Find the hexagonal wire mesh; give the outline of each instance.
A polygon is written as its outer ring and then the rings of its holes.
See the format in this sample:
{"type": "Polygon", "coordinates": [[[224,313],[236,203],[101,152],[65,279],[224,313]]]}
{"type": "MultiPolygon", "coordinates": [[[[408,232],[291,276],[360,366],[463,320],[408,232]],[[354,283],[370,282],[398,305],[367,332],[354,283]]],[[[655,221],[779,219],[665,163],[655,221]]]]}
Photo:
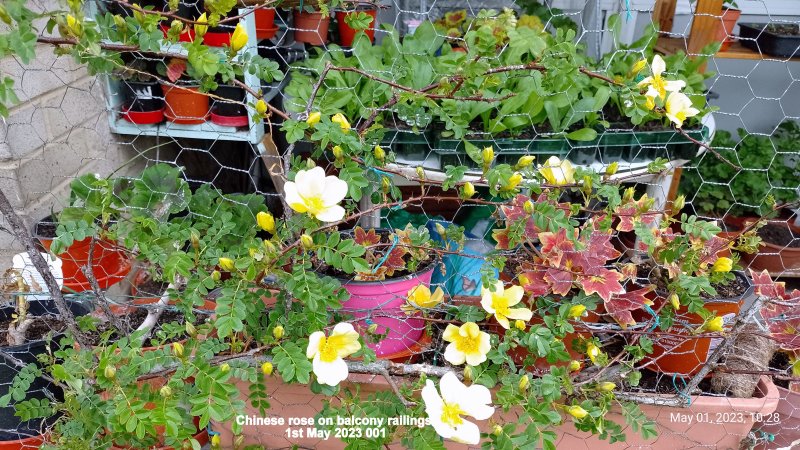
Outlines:
{"type": "MultiPolygon", "coordinates": [[[[790,446],[800,437],[796,393],[794,325],[800,236],[795,209],[800,186],[799,155],[798,7],[787,2],[741,1],[740,30],[722,28],[723,17],[697,12],[679,1],[671,31],[653,32],[653,2],[600,0],[493,2],[405,0],[364,7],[378,18],[368,27],[375,44],[359,35],[347,46],[348,22],[338,9],[319,27],[298,8],[242,17],[252,35],[250,52],[277,62],[285,80],[242,77],[242,85],[200,96],[199,112],[169,96],[189,91],[147,84],[168,59],[156,52],[132,52],[124,62],[143,61],[144,81],[128,73],[96,78],[69,58],[52,56],[44,43],[30,65],[11,57],[0,60],[3,74],[13,79],[19,100],[3,123],[3,193],[45,250],[57,234],[75,237],[57,272],[73,313],[94,320],[79,320],[97,345],[116,328],[115,339],[130,335],[159,310],[158,323],[141,345],[162,353],[184,338],[184,321],[198,328],[216,319],[228,291],[172,285],[163,267],[178,267],[185,261],[141,261],[144,244],[102,218],[103,225],[116,231],[104,239],[83,241],[80,231],[59,229],[55,217],[110,174],[117,177],[113,189],[134,188],[135,196],[113,198],[126,220],[140,211],[171,227],[166,236],[191,255],[192,240],[230,242],[247,239],[260,210],[279,218],[289,211],[281,192],[292,155],[308,158],[333,174],[334,154],[288,137],[280,130],[283,121],[276,112],[260,124],[251,118],[255,96],[262,92],[274,107],[304,121],[310,112],[343,113],[361,133],[376,121],[387,130],[379,142],[394,163],[366,169],[362,178],[375,194],[352,204],[369,213],[360,217],[363,227],[402,230],[410,223],[449,251],[412,256],[422,262],[389,282],[375,274],[397,248],[420,251],[387,230],[375,244],[374,267],[356,282],[317,260],[311,268],[339,278],[350,296],[340,313],[364,335],[377,334],[383,340],[369,345],[383,361],[451,368],[443,336],[454,305],[466,305],[455,322],[475,320],[502,341],[505,330],[485,314],[480,300],[484,280],[499,278],[507,288],[531,283],[523,275],[530,253],[500,251],[507,264],[501,271],[494,268],[505,219],[494,210],[497,199],[483,192],[480,165],[470,146],[495,148],[497,164],[514,165],[521,156],[533,155],[540,164],[553,155],[600,172],[616,162],[619,179],[652,198],[659,218],[679,193],[686,199],[682,211],[720,225],[726,244],[753,230],[759,216],[770,220],[756,232],[765,243],[756,255],[729,253],[742,271],[703,295],[705,307],[724,320],[719,333],[706,333],[703,317],[680,310],[669,329],[658,315],[670,309],[668,286],[659,283],[670,264],[646,262],[634,231],[617,231],[602,244],[615,247],[601,264],[612,269],[637,264],[626,288],[653,283],[652,305],[633,311],[634,324],[623,328],[602,307],[586,314],[554,336],[545,332],[527,348],[509,348],[509,371],[527,370],[544,380],[554,364],[543,357],[555,346],[563,350],[555,371],[579,362],[572,381],[583,387],[605,378],[616,381],[617,398],[642,402],[645,415],[658,421],[658,437],[645,439],[628,425],[628,447],[675,448],[757,446],[768,448],[790,446]],[[485,38],[469,32],[489,32],[497,51],[475,59],[499,74],[524,52],[555,55],[571,54],[577,64],[613,84],[655,72],[653,53],[665,53],[666,75],[683,79],[696,96],[719,108],[679,133],[665,121],[635,126],[618,112],[625,107],[577,95],[574,84],[544,79],[539,68],[512,69],[502,77],[484,77],[481,85],[464,87],[452,77],[485,38]],[[466,202],[438,187],[448,166],[464,165],[486,202],[466,202]],[[725,52],[695,45],[693,22],[712,17],[712,33],[739,39],[725,52]],[[443,288],[445,301],[423,311],[401,309],[417,284],[443,288]],[[637,344],[652,351],[635,365],[641,376],[629,377],[632,368],[616,364],[637,344]],[[382,181],[391,176],[404,199],[380,209],[382,181]],[[597,342],[613,364],[599,368],[586,343],[597,342]],[[191,296],[194,302],[187,308],[159,304],[159,299],[191,296]],[[582,123],[596,132],[590,139],[565,139],[563,134],[582,129],[582,123]],[[532,107],[535,89],[548,89],[552,103],[532,107]],[[786,288],[753,275],[765,269],[786,288]],[[668,170],[654,175],[646,170],[660,159],[668,170]],[[641,58],[650,62],[640,76],[631,68],[641,58]],[[408,99],[431,91],[427,104],[408,99]],[[422,166],[426,183],[412,181],[422,166]],[[558,38],[536,38],[541,30],[558,38]],[[510,99],[531,96],[525,105],[510,99]],[[163,208],[140,196],[150,194],[163,208]],[[109,310],[90,312],[105,302],[109,310]]],[[[48,287],[23,254],[27,243],[4,213],[5,306],[0,330],[3,404],[24,402],[22,409],[65,403],[52,371],[38,372],[37,367],[52,365],[68,322],[48,295],[39,293],[48,287]]],[[[266,417],[302,418],[343,413],[323,404],[324,395],[276,379],[265,384],[271,405],[266,417]]],[[[64,416],[20,422],[9,405],[0,409],[2,438],[34,449],[64,416]]],[[[328,448],[330,441],[287,436],[285,426],[245,426],[246,444],[274,447],[328,448]]],[[[347,382],[378,403],[405,379],[352,372],[347,382]]],[[[557,448],[593,448],[600,444],[566,421],[555,426],[557,448]]],[[[522,328],[541,329],[553,306],[527,292],[523,303],[534,310],[534,318],[522,328]]],[[[86,4],[90,13],[127,11],[125,1],[86,4]]],[[[234,448],[229,424],[215,423],[210,434],[222,433],[222,448],[234,448]]],[[[284,299],[273,291],[264,297],[264,317],[284,299]]],[[[230,28],[212,28],[206,38],[230,42],[230,28]]],[[[495,423],[518,423],[519,410],[496,414],[495,423]]],[[[143,398],[155,394],[164,382],[142,383],[143,398]]],[[[248,380],[235,383],[244,398],[252,388],[248,380]]],[[[589,212],[572,225],[592,228],[589,212]]],[[[502,375],[472,375],[487,385],[502,375]]],[[[273,275],[259,281],[269,288],[281,279],[273,275]]],[[[626,426],[618,408],[608,417],[626,426]]],[[[49,1],[36,1],[33,9],[53,8],[49,1]]],[[[92,433],[102,434],[109,429],[100,423],[92,433]]],[[[530,251],[542,251],[535,239],[530,251]]]]}

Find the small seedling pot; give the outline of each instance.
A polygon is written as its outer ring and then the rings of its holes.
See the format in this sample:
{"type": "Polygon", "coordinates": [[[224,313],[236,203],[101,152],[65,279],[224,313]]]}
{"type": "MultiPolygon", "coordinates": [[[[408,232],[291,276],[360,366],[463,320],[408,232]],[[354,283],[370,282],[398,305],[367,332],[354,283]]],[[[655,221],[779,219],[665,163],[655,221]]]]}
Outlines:
{"type": "Polygon", "coordinates": [[[163,121],[164,102],[161,91],[157,82],[153,81],[144,82],[138,81],[127,81],[123,80],[121,83],[124,97],[123,118],[133,123],[140,124],[155,124],[163,121]]]}
{"type": "Polygon", "coordinates": [[[162,85],[162,89],[164,93],[166,105],[164,115],[168,121],[179,124],[200,124],[206,122],[209,114],[209,98],[206,94],[199,92],[199,87],[195,85],[162,85]]]}
{"type": "Polygon", "coordinates": [[[275,8],[259,8],[254,11],[256,26],[256,36],[258,40],[274,38],[279,28],[274,24],[275,14],[275,8]]]}
{"type": "Polygon", "coordinates": [[[295,41],[307,43],[313,45],[324,45],[328,40],[328,34],[330,17],[317,11],[311,12],[295,10],[293,15],[294,37],[295,41]]]}
{"type": "Polygon", "coordinates": [[[212,108],[211,117],[211,121],[219,125],[240,127],[249,125],[248,113],[246,108],[243,104],[246,97],[246,92],[239,86],[219,85],[214,94],[223,99],[215,98],[212,108]]]}

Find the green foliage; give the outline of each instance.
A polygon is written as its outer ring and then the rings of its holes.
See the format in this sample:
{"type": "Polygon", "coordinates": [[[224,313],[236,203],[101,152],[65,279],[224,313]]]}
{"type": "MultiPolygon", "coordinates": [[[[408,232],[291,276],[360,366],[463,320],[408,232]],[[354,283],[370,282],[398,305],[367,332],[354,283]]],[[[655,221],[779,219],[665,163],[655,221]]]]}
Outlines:
{"type": "Polygon", "coordinates": [[[681,191],[700,214],[717,217],[727,215],[739,217],[750,216],[764,216],[771,212],[774,204],[790,203],[798,200],[797,190],[800,186],[800,173],[796,168],[797,140],[800,136],[800,127],[795,121],[786,121],[781,124],[772,136],[749,134],[743,129],[739,129],[739,138],[735,140],[727,131],[718,131],[711,146],[723,157],[742,167],[740,170],[707,153],[693,163],[696,167],[685,169],[680,186],[681,191]]]}

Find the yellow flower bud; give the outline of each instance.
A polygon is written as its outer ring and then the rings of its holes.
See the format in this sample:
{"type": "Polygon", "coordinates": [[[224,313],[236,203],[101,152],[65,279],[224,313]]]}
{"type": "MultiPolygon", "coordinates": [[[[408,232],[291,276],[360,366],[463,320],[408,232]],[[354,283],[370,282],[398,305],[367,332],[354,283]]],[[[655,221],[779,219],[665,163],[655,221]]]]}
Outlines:
{"type": "Polygon", "coordinates": [[[230,47],[233,53],[237,53],[247,44],[248,40],[248,36],[242,23],[240,21],[237,25],[230,39],[230,47]]]}
{"type": "Polygon", "coordinates": [[[494,159],[494,152],[492,147],[485,147],[482,151],[482,159],[484,167],[489,167],[494,159]]]}
{"type": "Polygon", "coordinates": [[[532,214],[534,210],[534,205],[532,201],[530,200],[526,200],[523,205],[523,210],[524,210],[526,214],[532,214]]]}
{"type": "Polygon", "coordinates": [[[440,223],[439,222],[435,223],[435,228],[437,232],[440,236],[445,237],[446,235],[446,230],[444,226],[440,223]]]}
{"type": "Polygon", "coordinates": [[[276,249],[275,245],[269,240],[265,240],[267,239],[263,240],[263,246],[266,251],[272,253],[270,252],[274,252],[276,249]]]}
{"type": "Polygon", "coordinates": [[[306,234],[302,234],[300,238],[301,244],[306,250],[311,250],[314,246],[313,238],[310,235],[306,234]]]}
{"type": "Polygon", "coordinates": [[[183,33],[184,25],[182,21],[176,19],[171,22],[170,26],[170,30],[174,32],[177,35],[181,35],[179,34],[183,33]]]}
{"type": "Polygon", "coordinates": [[[378,324],[376,323],[374,323],[370,325],[367,330],[369,334],[376,334],[378,330],[378,324]]]}
{"type": "Polygon", "coordinates": [[[117,14],[118,15],[114,15],[113,19],[118,31],[123,31],[127,29],[125,20],[122,16],[117,14]]]}
{"type": "Polygon", "coordinates": [[[168,385],[166,385],[162,387],[161,388],[159,392],[160,394],[163,398],[169,398],[172,394],[172,390],[168,385]]]}
{"type": "Polygon", "coordinates": [[[306,123],[307,123],[309,127],[314,128],[314,126],[320,122],[321,118],[321,113],[318,111],[314,111],[309,114],[307,120],[306,118],[306,123]]]}
{"type": "Polygon", "coordinates": [[[341,113],[337,113],[331,118],[331,122],[339,124],[342,131],[346,134],[350,132],[351,126],[349,122],[345,116],[341,113]]]}
{"type": "Polygon", "coordinates": [[[341,160],[343,158],[344,154],[343,150],[341,146],[338,145],[333,147],[332,151],[334,156],[337,160],[341,160]]]}
{"type": "Polygon", "coordinates": [[[514,323],[515,328],[521,331],[524,331],[526,327],[526,325],[524,321],[519,319],[516,319],[514,323]]]}
{"type": "Polygon", "coordinates": [[[256,217],[257,223],[261,229],[270,233],[274,234],[276,230],[275,221],[273,216],[271,213],[262,211],[258,213],[256,217]]]}
{"type": "Polygon", "coordinates": [[[676,214],[678,213],[684,208],[685,204],[685,196],[683,195],[679,195],[673,202],[672,211],[676,214]]]}
{"type": "Polygon", "coordinates": [[[317,166],[314,160],[309,158],[309,159],[306,160],[306,166],[308,170],[312,169],[317,166]]]}
{"type": "Polygon", "coordinates": [[[172,345],[173,354],[179,358],[183,357],[184,353],[184,347],[181,343],[177,342],[172,345]]]}
{"type": "Polygon", "coordinates": [[[717,272],[727,272],[731,271],[733,264],[732,258],[724,257],[719,257],[715,262],[712,267],[712,271],[717,272]]]}
{"type": "Polygon", "coordinates": [[[601,392],[610,392],[616,389],[616,387],[617,387],[615,383],[606,381],[607,382],[602,382],[597,385],[596,389],[601,392]]]}
{"type": "Polygon", "coordinates": [[[197,233],[193,231],[190,234],[190,238],[191,244],[193,249],[198,250],[200,246],[199,237],[197,233]]]}
{"type": "Polygon", "coordinates": [[[215,282],[220,280],[221,278],[221,274],[219,271],[215,270],[214,270],[211,275],[212,280],[215,281],[215,282]]]}
{"type": "Polygon", "coordinates": [[[193,26],[196,37],[203,37],[206,33],[208,28],[207,21],[207,15],[205,12],[195,21],[199,23],[197,23],[193,26]]]}
{"type": "Polygon", "coordinates": [[[608,176],[612,176],[616,174],[618,170],[619,166],[618,162],[614,161],[607,166],[605,173],[608,176]]]}
{"type": "Polygon", "coordinates": [[[104,373],[105,377],[109,379],[114,379],[116,374],[116,368],[108,364],[105,368],[104,373]]]}
{"type": "Polygon", "coordinates": [[[515,169],[523,169],[528,167],[532,164],[535,159],[535,156],[529,155],[524,155],[519,158],[517,163],[515,167],[517,168],[515,169]]]}
{"type": "Polygon", "coordinates": [[[579,305],[573,305],[569,310],[569,314],[568,312],[569,317],[574,318],[578,318],[583,316],[586,312],[586,306],[581,304],[577,304],[579,305]]]}
{"type": "Polygon", "coordinates": [[[391,182],[389,178],[385,176],[381,176],[381,189],[383,193],[387,194],[390,192],[391,188],[391,182]]]}
{"type": "Polygon", "coordinates": [[[570,415],[579,420],[580,420],[584,418],[588,415],[588,413],[585,409],[578,405],[573,405],[568,408],[567,411],[570,415]]]}
{"type": "Polygon", "coordinates": [[[264,362],[261,367],[262,373],[266,376],[270,376],[273,372],[273,367],[272,363],[268,362],[264,362]]]}
{"type": "Polygon", "coordinates": [[[70,34],[76,37],[80,37],[83,33],[82,24],[77,18],[70,14],[67,14],[66,19],[67,28],[70,34]]]}
{"type": "Polygon", "coordinates": [[[211,446],[214,448],[219,448],[221,444],[221,439],[219,434],[214,434],[211,438],[211,446]]]}
{"type": "Polygon", "coordinates": [[[601,351],[600,350],[595,344],[591,343],[590,343],[588,344],[587,345],[587,355],[594,364],[597,364],[597,358],[601,355],[601,351]]]}
{"type": "Polygon", "coordinates": [[[272,333],[274,338],[279,340],[284,336],[285,332],[284,327],[280,325],[276,325],[273,329],[272,333]]]}
{"type": "Polygon", "coordinates": [[[631,69],[631,74],[634,75],[639,73],[647,64],[647,59],[641,59],[634,64],[631,69]]]}
{"type": "Polygon", "coordinates": [[[230,371],[230,365],[227,363],[223,363],[220,367],[220,369],[222,373],[226,373],[230,371]]]}
{"type": "Polygon", "coordinates": [[[464,198],[470,198],[475,195],[475,189],[474,185],[470,182],[466,182],[462,187],[462,194],[464,198]]]}
{"type": "Polygon", "coordinates": [[[705,330],[711,332],[722,332],[724,324],[723,318],[719,316],[715,316],[707,321],[705,325],[705,330]]]}
{"type": "Polygon", "coordinates": [[[672,293],[674,294],[670,294],[669,301],[675,311],[680,309],[680,299],[677,294],[672,293]]]}
{"type": "Polygon", "coordinates": [[[519,172],[515,172],[509,179],[507,184],[506,187],[507,190],[513,190],[523,181],[523,177],[522,176],[519,172]]]}
{"type": "Polygon", "coordinates": [[[236,270],[234,261],[232,259],[224,257],[220,257],[219,260],[219,265],[223,270],[228,272],[232,272],[236,270]]]}
{"type": "Polygon", "coordinates": [[[495,436],[499,436],[502,435],[504,430],[503,429],[501,425],[497,424],[495,424],[493,428],[493,433],[495,436]]]}
{"type": "Polygon", "coordinates": [[[266,114],[268,107],[267,103],[262,99],[258,99],[255,105],[255,108],[257,113],[262,116],[266,114]]]}
{"type": "Polygon", "coordinates": [[[581,366],[580,362],[575,360],[571,360],[568,366],[568,368],[570,372],[574,372],[580,370],[581,366]]]}
{"type": "Polygon", "coordinates": [[[187,334],[188,335],[194,337],[197,333],[197,331],[195,327],[192,323],[187,321],[185,324],[185,330],[187,334]]]}
{"type": "Polygon", "coordinates": [[[421,180],[425,180],[426,179],[425,172],[424,168],[421,166],[417,166],[415,170],[416,170],[417,178],[421,180]]]}
{"type": "Polygon", "coordinates": [[[472,372],[472,367],[468,365],[464,368],[463,375],[463,377],[465,382],[471,382],[473,373],[472,372]]]}
{"type": "Polygon", "coordinates": [[[529,385],[529,378],[527,374],[521,377],[518,383],[518,387],[520,391],[523,391],[527,389],[529,385]]]}
{"type": "Polygon", "coordinates": [[[376,159],[380,162],[383,162],[386,156],[386,154],[383,148],[378,145],[376,145],[373,150],[373,154],[376,159]]]}

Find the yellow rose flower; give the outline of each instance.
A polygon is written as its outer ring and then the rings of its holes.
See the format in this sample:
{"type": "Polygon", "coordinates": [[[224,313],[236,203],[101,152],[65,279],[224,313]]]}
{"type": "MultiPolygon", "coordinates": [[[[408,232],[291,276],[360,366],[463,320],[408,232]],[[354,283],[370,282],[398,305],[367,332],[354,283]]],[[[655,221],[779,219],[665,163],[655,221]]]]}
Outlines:
{"type": "Polygon", "coordinates": [[[717,272],[730,272],[733,266],[733,262],[731,258],[725,257],[719,257],[714,263],[712,267],[712,271],[717,272]]]}
{"type": "Polygon", "coordinates": [[[521,302],[524,292],[522,286],[512,286],[506,290],[502,281],[498,280],[495,284],[495,291],[493,292],[484,287],[481,291],[481,304],[486,311],[494,315],[496,320],[506,329],[510,329],[510,324],[509,319],[516,319],[525,321],[529,321],[533,315],[531,310],[523,307],[519,308],[510,308],[521,302]]]}
{"type": "Polygon", "coordinates": [[[481,331],[476,323],[472,322],[468,322],[459,327],[449,323],[443,334],[443,339],[451,344],[446,347],[444,356],[446,361],[454,365],[458,365],[466,363],[473,366],[477,366],[487,360],[486,355],[491,348],[490,339],[489,334],[481,331]]]}
{"type": "Polygon", "coordinates": [[[258,226],[263,230],[273,234],[275,233],[276,229],[275,221],[273,216],[271,213],[262,211],[258,213],[256,217],[258,226]]]}
{"type": "Polygon", "coordinates": [[[349,133],[351,126],[349,122],[345,116],[341,113],[337,113],[331,118],[331,122],[339,124],[341,128],[344,133],[349,133]]]}
{"type": "Polygon", "coordinates": [[[306,123],[307,123],[309,127],[314,128],[314,126],[320,122],[321,118],[321,113],[318,111],[314,111],[309,114],[307,120],[306,118],[306,123]]]}
{"type": "Polygon", "coordinates": [[[539,172],[549,184],[558,186],[575,183],[574,175],[575,170],[572,164],[569,160],[561,160],[555,156],[551,156],[546,162],[544,166],[539,166],[539,172]]]}

